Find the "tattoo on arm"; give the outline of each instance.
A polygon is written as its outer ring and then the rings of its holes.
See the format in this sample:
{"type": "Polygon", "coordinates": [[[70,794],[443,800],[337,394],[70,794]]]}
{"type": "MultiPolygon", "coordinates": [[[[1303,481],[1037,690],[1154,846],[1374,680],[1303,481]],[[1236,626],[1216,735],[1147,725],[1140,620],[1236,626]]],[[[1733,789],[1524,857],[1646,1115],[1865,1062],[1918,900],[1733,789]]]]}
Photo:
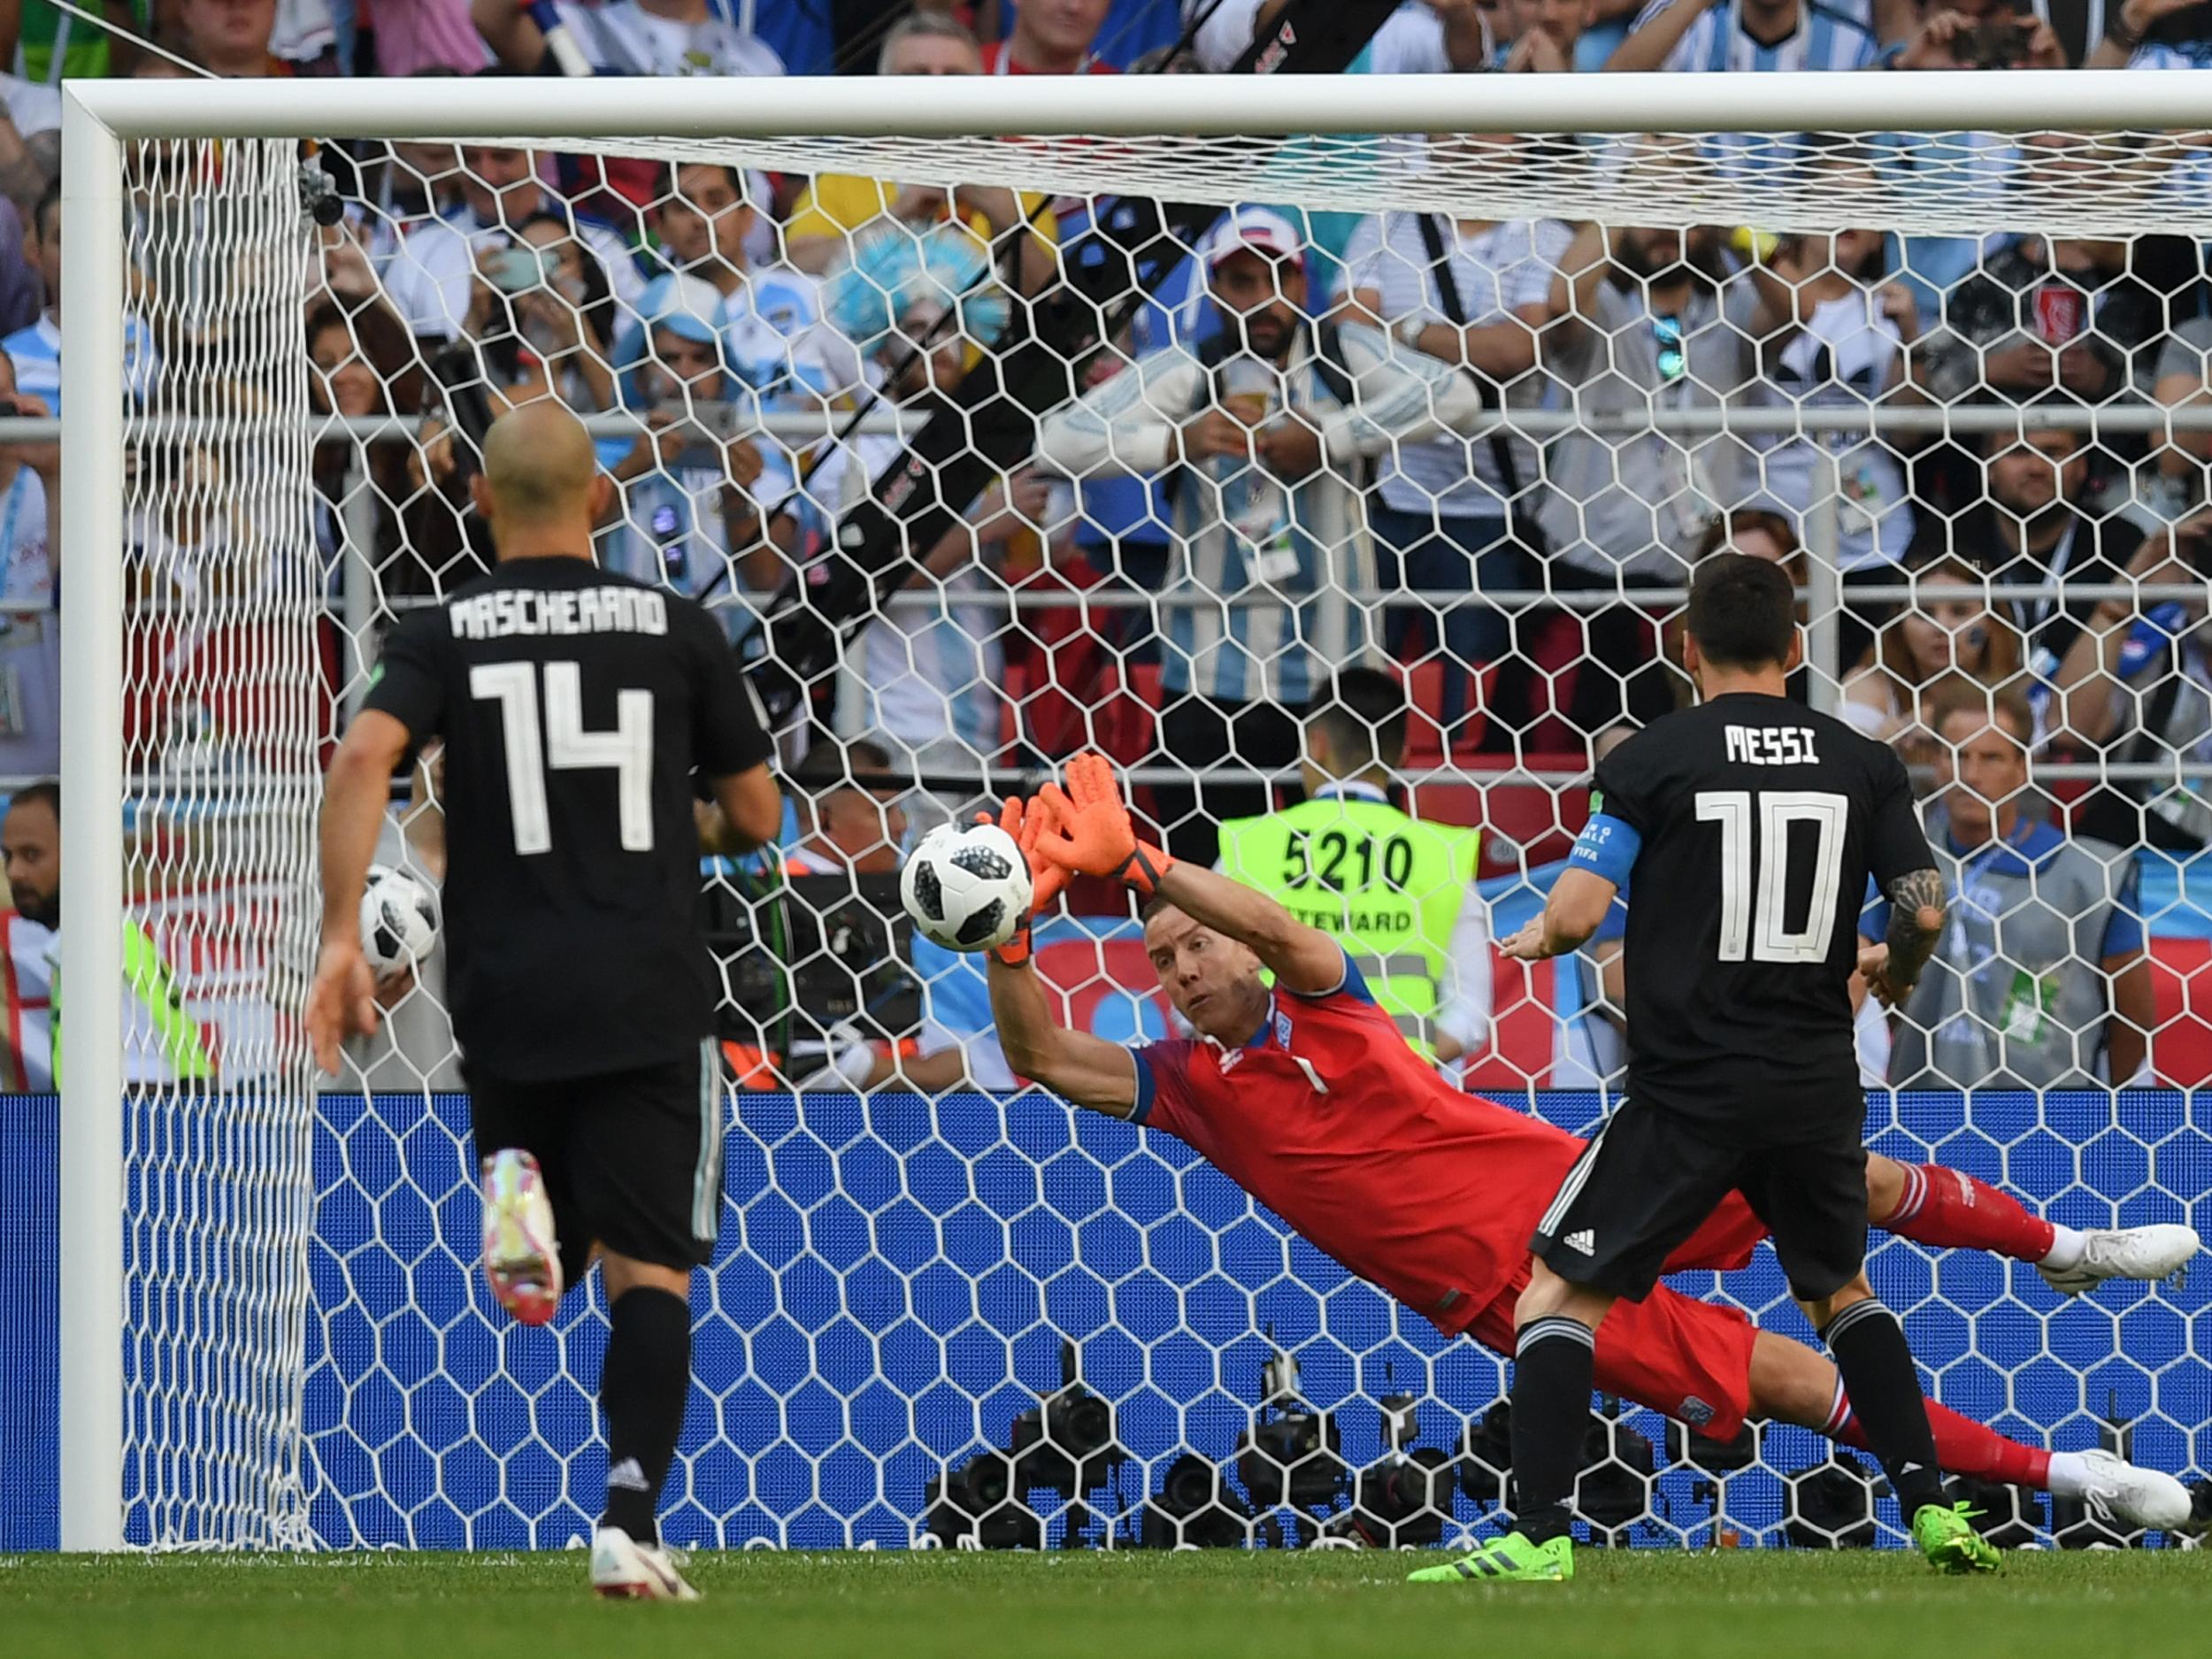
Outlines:
{"type": "Polygon", "coordinates": [[[1933,929],[1923,929],[1919,912],[1930,908],[1940,914],[1945,906],[1946,895],[1940,872],[1927,867],[1894,879],[1886,888],[1892,909],[1886,936],[1889,951],[1886,978],[1900,992],[1914,986],[1941,934],[1940,922],[1933,929]]]}

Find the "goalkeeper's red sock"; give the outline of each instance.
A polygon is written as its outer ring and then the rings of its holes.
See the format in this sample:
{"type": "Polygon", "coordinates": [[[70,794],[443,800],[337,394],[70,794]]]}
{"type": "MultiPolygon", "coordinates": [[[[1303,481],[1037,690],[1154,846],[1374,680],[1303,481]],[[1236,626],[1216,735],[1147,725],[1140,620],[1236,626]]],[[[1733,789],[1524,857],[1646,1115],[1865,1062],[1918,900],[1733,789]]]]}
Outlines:
{"type": "MultiPolygon", "coordinates": [[[[1969,1476],[2039,1489],[2047,1488],[2052,1454],[2015,1441],[1931,1400],[1925,1406],[1940,1468],[1948,1474],[1969,1476]]],[[[1838,1381],[1833,1409],[1824,1432],[1841,1443],[1856,1448],[1870,1450],[1863,1432],[1838,1381]]]]}
{"type": "Polygon", "coordinates": [[[1878,1224],[1892,1233],[1932,1246],[1986,1250],[2030,1263],[2042,1262],[2051,1254],[2059,1233],[2052,1223],[2031,1213],[2012,1197],[1969,1174],[1939,1165],[1908,1166],[1904,1190],[1893,1214],[1878,1224]]]}

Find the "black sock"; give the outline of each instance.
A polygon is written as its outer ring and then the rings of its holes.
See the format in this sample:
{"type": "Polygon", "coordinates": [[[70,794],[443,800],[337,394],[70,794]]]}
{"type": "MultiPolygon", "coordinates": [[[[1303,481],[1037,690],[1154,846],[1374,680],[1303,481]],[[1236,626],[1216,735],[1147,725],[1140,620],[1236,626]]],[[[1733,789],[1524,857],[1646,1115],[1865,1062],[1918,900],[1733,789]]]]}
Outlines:
{"type": "Polygon", "coordinates": [[[600,1387],[601,1406],[606,1418],[609,1471],[603,1525],[620,1528],[639,1542],[657,1543],[657,1513],[660,1491],[680,1437],[689,1379],[691,1318],[687,1301],[665,1290],[640,1286],[629,1290],[614,1303],[600,1387]]]}
{"type": "Polygon", "coordinates": [[[1821,1334],[1835,1357],[1848,1398],[1870,1448],[1887,1472],[1908,1525],[1920,1507],[1942,1502],[1940,1471],[1924,1398],[1909,1346],[1897,1319],[1882,1303],[1871,1298],[1856,1302],[1832,1317],[1821,1334]]]}
{"type": "Polygon", "coordinates": [[[1512,1472],[1517,1489],[1517,1530],[1536,1543],[1569,1532],[1574,1483],[1579,1470],[1591,1409],[1594,1335],[1588,1327],[1566,1317],[1548,1317],[1532,1321],[1518,1332],[1511,1399],[1512,1472]]]}

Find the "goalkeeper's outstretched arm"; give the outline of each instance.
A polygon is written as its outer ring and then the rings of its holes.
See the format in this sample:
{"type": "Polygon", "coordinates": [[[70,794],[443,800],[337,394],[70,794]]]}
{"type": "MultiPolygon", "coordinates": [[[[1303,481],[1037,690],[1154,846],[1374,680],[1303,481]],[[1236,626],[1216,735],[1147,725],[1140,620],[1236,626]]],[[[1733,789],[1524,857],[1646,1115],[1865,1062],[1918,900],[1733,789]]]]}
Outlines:
{"type": "Polygon", "coordinates": [[[1055,1019],[1034,969],[1027,961],[1010,966],[995,953],[987,962],[989,995],[999,1041],[1010,1066],[1018,1075],[1040,1083],[1073,1103],[1122,1118],[1135,1110],[1138,1075],[1133,1054],[1122,1046],[1064,1026],[1055,1019]]]}

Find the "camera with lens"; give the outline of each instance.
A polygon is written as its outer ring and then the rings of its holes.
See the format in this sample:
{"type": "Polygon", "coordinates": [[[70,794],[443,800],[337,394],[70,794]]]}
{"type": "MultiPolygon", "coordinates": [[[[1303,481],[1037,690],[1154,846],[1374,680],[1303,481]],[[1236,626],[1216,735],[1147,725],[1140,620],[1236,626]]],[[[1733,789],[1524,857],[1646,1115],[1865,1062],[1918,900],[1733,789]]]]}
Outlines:
{"type": "Polygon", "coordinates": [[[1417,1396],[1409,1392],[1392,1392],[1379,1401],[1384,1455],[1359,1473],[1354,1484],[1353,1508],[1325,1525],[1325,1535],[1372,1548],[1400,1548],[1440,1544],[1450,1512],[1453,1479],[1450,1454],[1441,1448],[1414,1447],[1417,1436],[1417,1396]]]}
{"type": "Polygon", "coordinates": [[[1140,1542],[1148,1548],[1233,1548],[1248,1544],[1252,1535],[1252,1510],[1218,1470],[1198,1454],[1185,1452],[1170,1464],[1158,1494],[1147,1499],[1141,1517],[1140,1542]]]}
{"type": "Polygon", "coordinates": [[[1318,1509],[1333,1505],[1350,1472],[1340,1454],[1340,1432],[1330,1414],[1315,1411],[1298,1396],[1299,1373],[1295,1360],[1279,1348],[1263,1368],[1263,1402],[1252,1425],[1240,1438],[1234,1463],[1254,1506],[1263,1509],[1286,1504],[1298,1509],[1318,1509]]]}
{"type": "Polygon", "coordinates": [[[1009,1439],[1020,1489],[1049,1488],[1068,1497],[1107,1484],[1126,1452],[1114,1443],[1114,1419],[1111,1403],[1086,1388],[1078,1377],[1075,1344],[1064,1340],[1061,1349],[1062,1386],[1013,1418],[1009,1439]]]}
{"type": "Polygon", "coordinates": [[[1960,69],[2002,70],[2016,68],[2025,61],[2034,26],[2032,19],[2008,16],[1985,19],[1954,37],[1951,52],[1960,69]]]}
{"type": "Polygon", "coordinates": [[[987,1448],[959,1467],[926,1483],[926,1529],[949,1548],[969,1538],[984,1549],[1036,1549],[1041,1548],[1042,1521],[1015,1492],[1013,1459],[1005,1452],[987,1448]]]}
{"type": "MultiPolygon", "coordinates": [[[[1043,1487],[1068,1498],[1110,1483],[1126,1452],[1114,1442],[1112,1404],[1085,1387],[1078,1378],[1075,1344],[1062,1340],[1060,1386],[1012,1420],[1008,1449],[987,1448],[926,1485],[925,1525],[947,1548],[970,1540],[984,1549],[1041,1549],[1044,1522],[1027,1502],[1026,1494],[1043,1487]]],[[[1066,1514],[1066,1533],[1071,1541],[1089,1522],[1088,1513],[1078,1508],[1066,1514]]]]}
{"type": "MultiPolygon", "coordinates": [[[[1603,1395],[1586,1434],[1574,1503],[1577,1515],[1589,1525],[1591,1543],[1601,1548],[1618,1541],[1617,1533],[1650,1515],[1656,1480],[1656,1455],[1649,1438],[1619,1420],[1620,1401],[1603,1395]]],[[[1499,1400],[1467,1426],[1457,1471],[1460,1490],[1475,1502],[1511,1506],[1516,1498],[1511,1481],[1511,1409],[1509,1401],[1499,1400]]]]}

